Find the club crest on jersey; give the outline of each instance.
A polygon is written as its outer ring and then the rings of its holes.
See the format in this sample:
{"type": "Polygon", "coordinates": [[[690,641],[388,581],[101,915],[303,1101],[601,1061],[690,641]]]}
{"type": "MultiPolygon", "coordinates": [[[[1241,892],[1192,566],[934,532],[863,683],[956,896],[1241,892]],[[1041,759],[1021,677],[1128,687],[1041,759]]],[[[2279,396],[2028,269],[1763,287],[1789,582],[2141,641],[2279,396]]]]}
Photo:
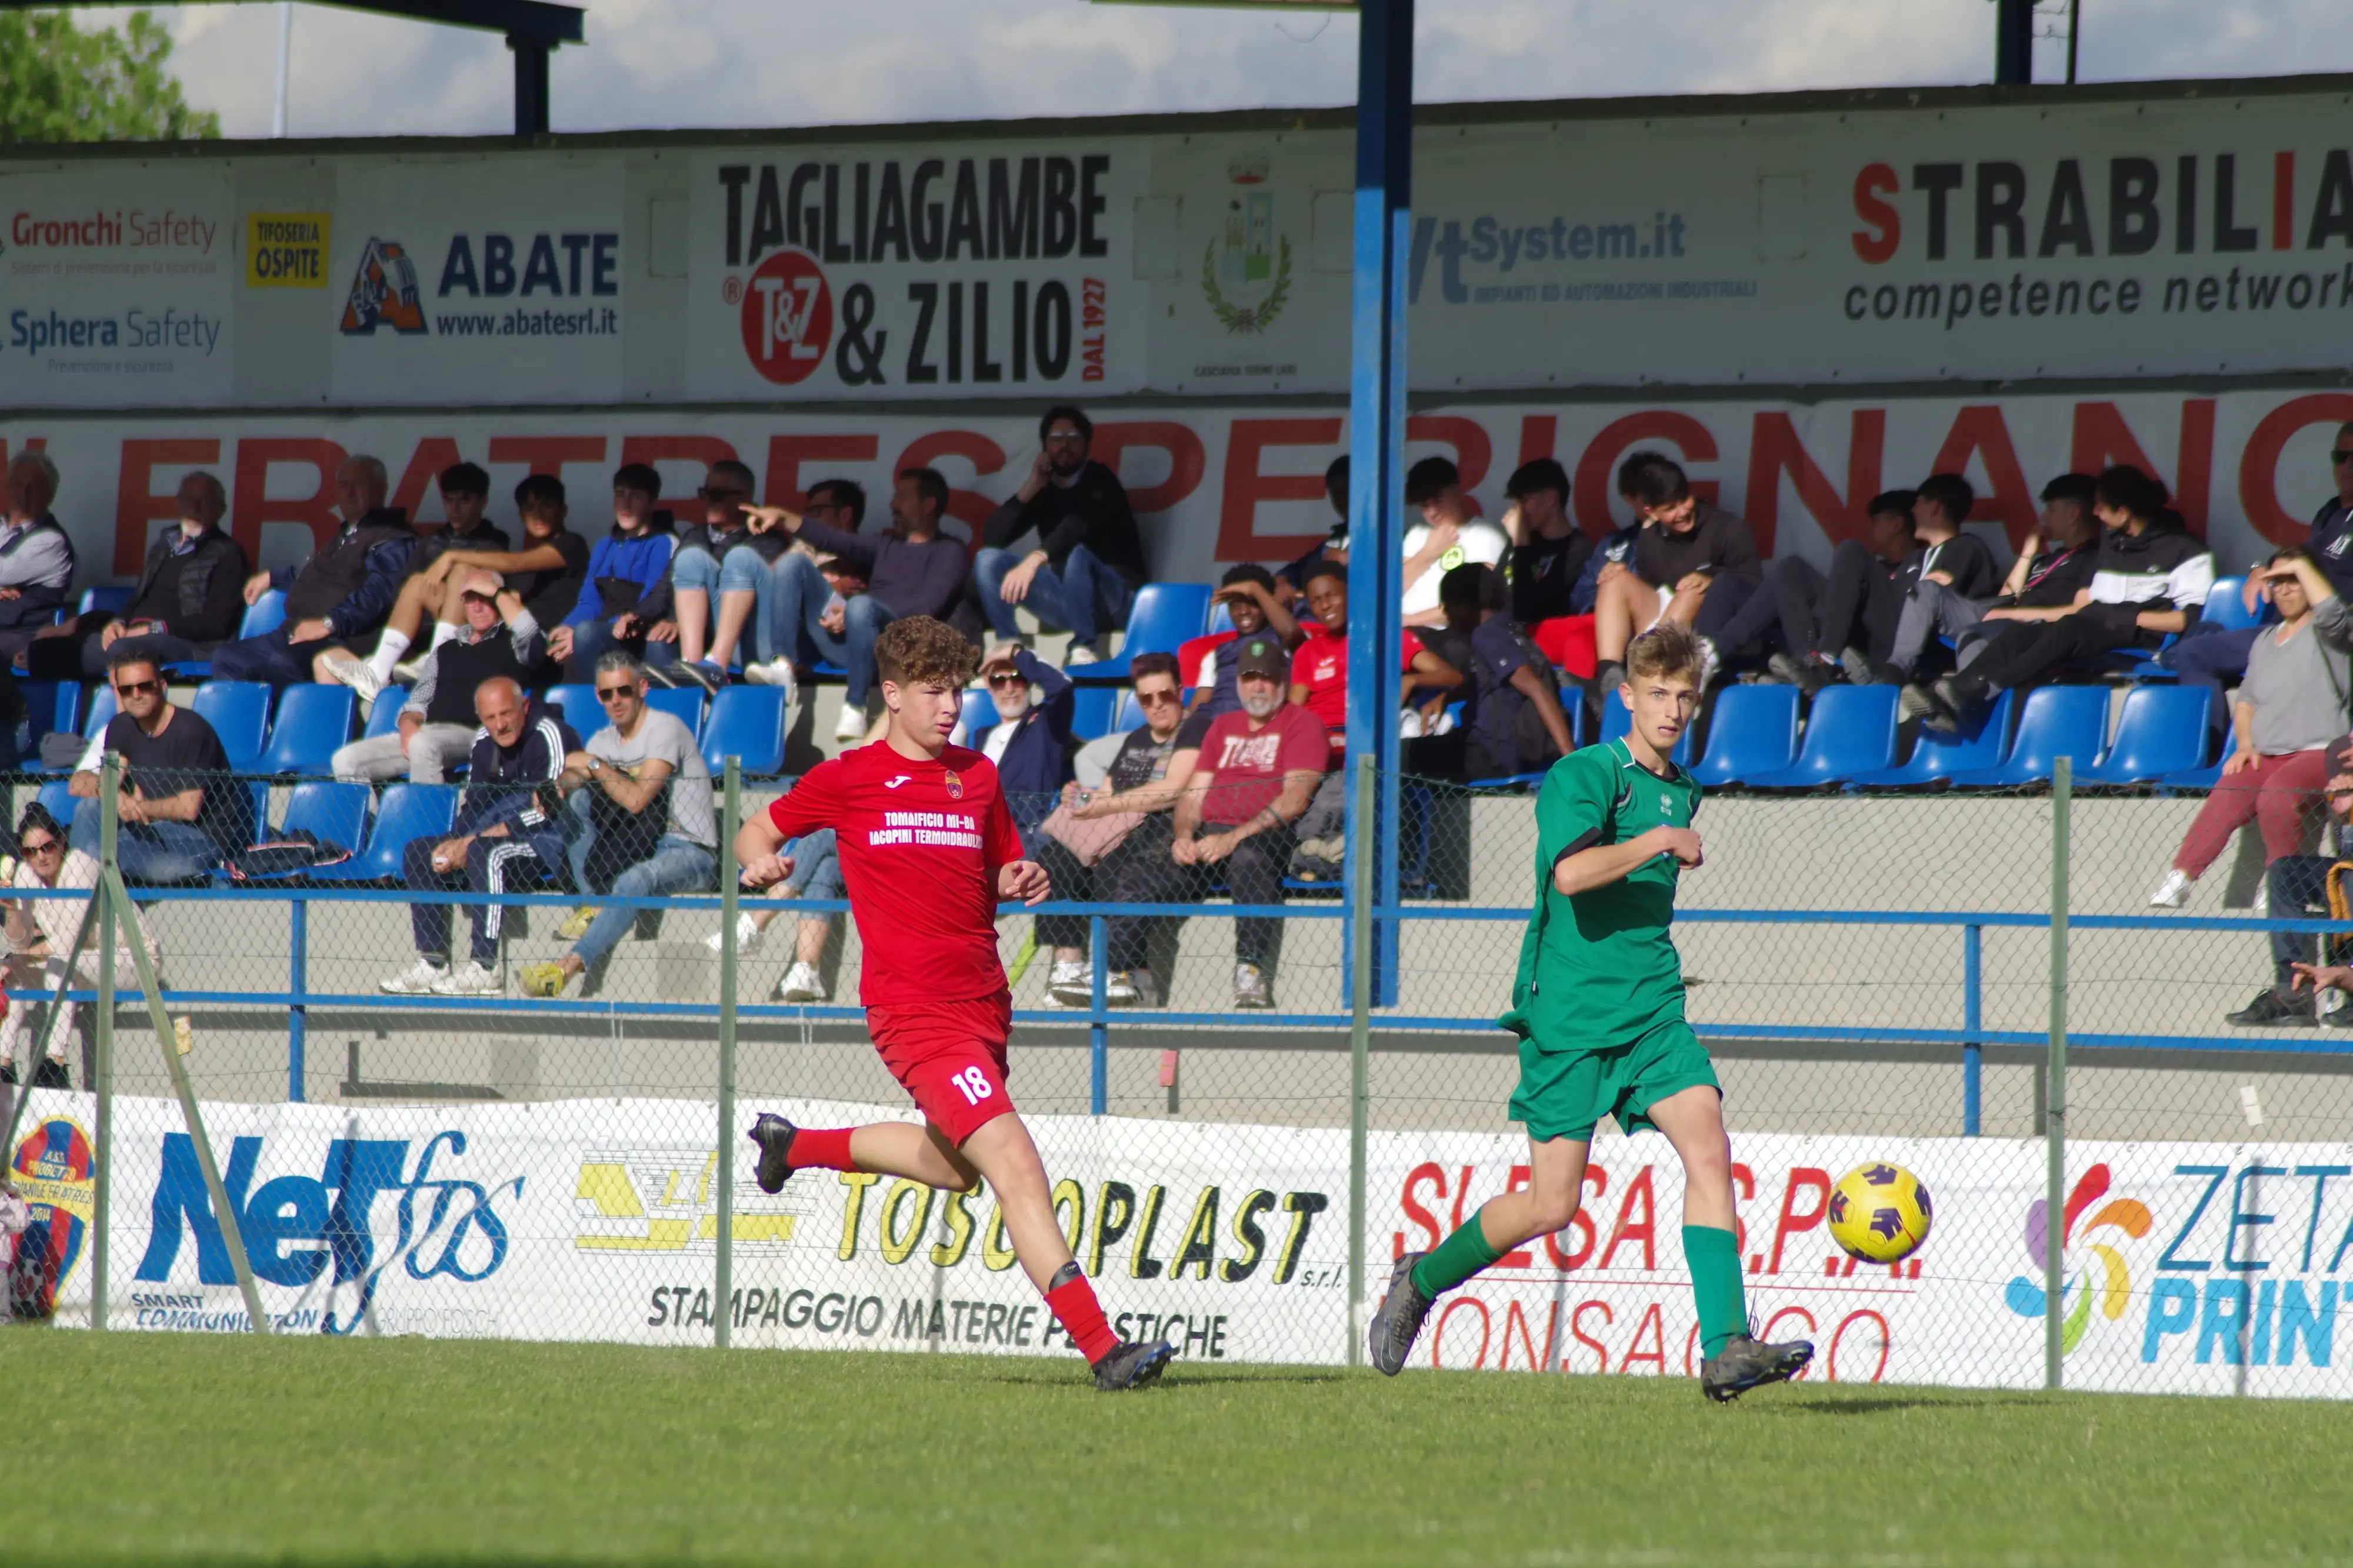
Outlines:
{"type": "Polygon", "coordinates": [[[944,773],[944,783],[947,795],[952,799],[961,800],[964,795],[964,785],[959,774],[951,769],[944,773]]]}

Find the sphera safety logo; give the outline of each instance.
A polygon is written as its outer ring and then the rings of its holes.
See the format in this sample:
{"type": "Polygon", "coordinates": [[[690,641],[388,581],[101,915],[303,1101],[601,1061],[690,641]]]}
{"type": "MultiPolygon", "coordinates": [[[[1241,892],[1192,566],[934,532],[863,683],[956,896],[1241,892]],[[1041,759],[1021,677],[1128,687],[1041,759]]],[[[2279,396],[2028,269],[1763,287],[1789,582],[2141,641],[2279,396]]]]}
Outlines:
{"type": "Polygon", "coordinates": [[[740,329],[744,351],[754,369],[770,382],[790,385],[805,380],[823,363],[833,337],[834,310],[830,289],[818,260],[805,249],[787,247],[772,251],[744,280],[730,277],[723,287],[727,300],[740,306],[740,329]]]}

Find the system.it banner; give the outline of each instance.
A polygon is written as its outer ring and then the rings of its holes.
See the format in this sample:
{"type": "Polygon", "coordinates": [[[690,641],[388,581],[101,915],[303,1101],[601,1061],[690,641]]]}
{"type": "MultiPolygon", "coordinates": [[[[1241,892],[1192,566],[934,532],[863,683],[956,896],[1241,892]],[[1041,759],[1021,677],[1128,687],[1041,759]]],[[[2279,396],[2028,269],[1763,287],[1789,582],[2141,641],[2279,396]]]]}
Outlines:
{"type": "Polygon", "coordinates": [[[1073,138],[1046,143],[896,142],[872,148],[739,150],[702,154],[691,178],[689,396],[773,400],[896,399],[1031,394],[1048,401],[1129,391],[1144,383],[1145,317],[1131,268],[1132,214],[1148,156],[1140,140],[1073,138]]]}

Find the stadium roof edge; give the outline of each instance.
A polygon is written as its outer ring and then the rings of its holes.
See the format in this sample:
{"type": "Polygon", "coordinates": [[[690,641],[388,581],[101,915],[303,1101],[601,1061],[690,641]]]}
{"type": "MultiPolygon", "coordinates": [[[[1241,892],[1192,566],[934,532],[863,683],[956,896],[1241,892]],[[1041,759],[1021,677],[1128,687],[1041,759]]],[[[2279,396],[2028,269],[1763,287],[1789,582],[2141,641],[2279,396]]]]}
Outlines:
{"type": "MultiPolygon", "coordinates": [[[[79,143],[0,143],[0,163],[70,159],[287,156],[323,153],[512,152],[520,141],[539,151],[666,150],[932,141],[952,135],[1011,140],[1108,134],[1224,134],[1351,130],[1356,114],[1352,106],[758,128],[704,128],[456,137],[412,136],[79,143]]],[[[2057,104],[2253,98],[2332,92],[2353,95],[2353,73],[2035,85],[1899,86],[1767,93],[1607,97],[1416,104],[1416,129],[1557,121],[1981,108],[2020,103],[2057,104]]]]}

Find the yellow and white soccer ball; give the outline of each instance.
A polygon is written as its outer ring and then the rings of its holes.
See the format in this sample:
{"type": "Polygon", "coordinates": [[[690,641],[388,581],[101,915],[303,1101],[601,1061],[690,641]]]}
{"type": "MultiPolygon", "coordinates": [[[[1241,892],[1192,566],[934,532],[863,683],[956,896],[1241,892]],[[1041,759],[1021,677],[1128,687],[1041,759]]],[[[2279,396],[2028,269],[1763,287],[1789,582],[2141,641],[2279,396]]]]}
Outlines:
{"type": "Polygon", "coordinates": [[[1833,1189],[1829,1208],[1829,1226],[1837,1244],[1851,1256],[1866,1263],[1894,1264],[1910,1256],[1925,1243],[1932,1228],[1933,1214],[1929,1191],[1915,1173],[1892,1163],[1877,1162],[1859,1166],[1841,1178],[1833,1189]]]}

